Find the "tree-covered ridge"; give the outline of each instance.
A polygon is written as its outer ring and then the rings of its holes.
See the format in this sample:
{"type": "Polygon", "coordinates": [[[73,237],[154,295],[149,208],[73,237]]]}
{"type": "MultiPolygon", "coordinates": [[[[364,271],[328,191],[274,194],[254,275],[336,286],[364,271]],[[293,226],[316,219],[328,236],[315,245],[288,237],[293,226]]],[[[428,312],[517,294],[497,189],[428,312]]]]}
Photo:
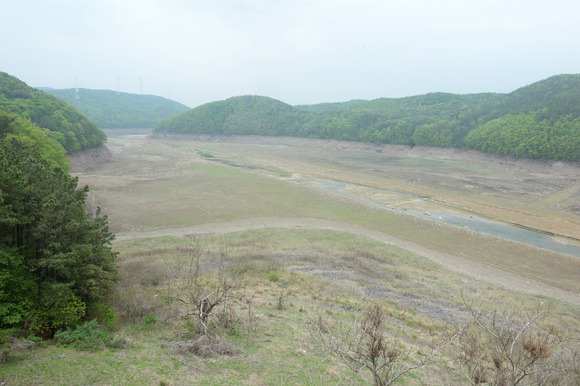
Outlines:
{"type": "Polygon", "coordinates": [[[78,92],[78,100],[76,89],[64,89],[60,90],[46,89],[45,91],[63,100],[73,106],[103,128],[150,128],[166,117],[188,110],[188,107],[177,102],[153,95],[142,95],[119,92],[108,90],[95,90],[80,88],[78,92]]]}
{"type": "Polygon", "coordinates": [[[18,327],[28,334],[50,336],[56,331],[76,324],[85,314],[88,305],[97,303],[102,300],[113,282],[116,274],[114,264],[115,254],[109,246],[113,236],[108,230],[106,217],[100,215],[99,210],[93,215],[86,212],[85,201],[88,187],[77,189],[77,179],[70,176],[59,164],[65,156],[64,148],[31,122],[0,110],[0,329],[8,327],[18,327]]]}
{"type": "Polygon", "coordinates": [[[465,141],[466,147],[492,153],[511,155],[518,157],[541,158],[576,161],[580,160],[580,117],[574,117],[571,113],[555,120],[549,119],[541,119],[541,110],[530,113],[522,113],[515,115],[508,115],[488,122],[482,126],[470,132],[465,141]]]}
{"type": "Polygon", "coordinates": [[[355,107],[361,104],[366,102],[366,100],[358,99],[357,100],[353,100],[345,102],[321,103],[314,104],[310,105],[295,105],[294,108],[310,112],[316,112],[314,113],[320,112],[337,111],[355,107]]]}
{"type": "Polygon", "coordinates": [[[12,138],[17,138],[21,141],[25,141],[31,146],[35,147],[43,158],[49,162],[60,167],[66,171],[70,168],[65,148],[54,138],[54,133],[46,129],[42,129],[37,126],[26,119],[20,117],[15,114],[4,111],[0,109],[0,140],[6,140],[12,138]]]}
{"type": "Polygon", "coordinates": [[[307,119],[308,114],[297,110],[287,104],[270,98],[258,96],[240,96],[221,101],[209,103],[162,120],[155,128],[156,131],[162,131],[182,133],[194,133],[272,135],[295,135],[307,119]]]}
{"type": "Polygon", "coordinates": [[[68,152],[102,145],[106,139],[106,135],[97,125],[71,106],[56,97],[30,87],[18,79],[0,71],[0,107],[30,120],[37,125],[53,132],[53,136],[68,152]]]}
{"type": "Polygon", "coordinates": [[[335,114],[329,114],[333,117],[326,128],[327,138],[382,143],[392,143],[410,145],[445,146],[454,146],[461,147],[463,139],[473,120],[471,116],[479,106],[493,100],[497,94],[482,94],[460,95],[444,93],[431,93],[425,95],[403,98],[381,98],[366,102],[355,107],[335,114]]]}
{"type": "Polygon", "coordinates": [[[311,108],[303,106],[292,107],[276,100],[262,97],[238,97],[208,104],[161,121],[155,128],[155,132],[248,134],[271,135],[282,135],[410,145],[468,148],[520,157],[558,159],[573,161],[580,160],[580,135],[578,123],[580,116],[580,75],[558,75],[522,88],[508,94],[486,93],[462,95],[443,93],[436,93],[404,98],[381,98],[369,101],[353,101],[342,104],[327,104],[315,105],[311,108]],[[259,103],[249,103],[254,98],[261,98],[259,103]]]}
{"type": "Polygon", "coordinates": [[[465,140],[466,147],[483,151],[521,157],[554,159],[574,161],[580,161],[580,75],[572,74],[555,76],[519,89],[502,97],[478,118],[480,124],[473,130],[469,132],[465,140]]]}

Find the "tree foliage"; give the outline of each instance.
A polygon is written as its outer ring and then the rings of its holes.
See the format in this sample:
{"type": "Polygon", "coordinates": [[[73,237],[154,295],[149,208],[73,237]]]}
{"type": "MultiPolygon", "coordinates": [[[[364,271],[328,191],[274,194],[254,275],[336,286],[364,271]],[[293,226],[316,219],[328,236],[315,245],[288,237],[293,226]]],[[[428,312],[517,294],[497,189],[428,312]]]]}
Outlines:
{"type": "Polygon", "coordinates": [[[59,98],[73,106],[96,123],[99,127],[108,128],[150,128],[166,117],[188,110],[187,106],[158,96],[121,93],[109,90],[101,90],[79,89],[79,99],[76,99],[76,89],[65,89],[59,90],[47,89],[46,92],[59,98]]]}
{"type": "MultiPolygon", "coordinates": [[[[51,157],[50,152],[43,151],[40,143],[20,132],[7,132],[16,125],[25,125],[27,121],[15,119],[7,125],[1,126],[5,132],[0,138],[0,279],[0,326],[24,325],[33,333],[44,335],[78,322],[85,312],[86,304],[102,300],[115,278],[114,260],[116,255],[109,246],[113,236],[108,229],[106,216],[101,216],[99,209],[92,215],[86,212],[84,201],[89,187],[77,188],[77,179],[70,176],[51,157]]],[[[0,122],[10,122],[11,115],[0,114],[0,122]]],[[[39,131],[32,124],[28,123],[32,132],[39,131]]]]}
{"type": "Polygon", "coordinates": [[[59,166],[66,171],[69,168],[69,164],[64,147],[56,140],[52,132],[46,129],[42,129],[32,123],[28,120],[21,118],[17,115],[0,110],[0,139],[4,138],[17,137],[23,141],[27,141],[35,145],[41,156],[46,160],[54,164],[59,166]]]}
{"type": "Polygon", "coordinates": [[[319,112],[338,111],[355,107],[367,101],[360,99],[356,99],[358,100],[353,100],[345,102],[325,103],[321,103],[310,105],[295,105],[294,108],[310,112],[319,113],[319,112]]]}
{"type": "Polygon", "coordinates": [[[270,98],[257,96],[231,97],[224,101],[212,102],[167,118],[158,123],[155,130],[159,132],[196,133],[222,134],[283,135],[295,135],[297,131],[305,121],[308,114],[297,110],[286,104],[270,98]]]}
{"type": "Polygon", "coordinates": [[[520,157],[558,159],[572,161],[580,160],[580,134],[579,130],[580,108],[580,75],[559,75],[519,89],[509,94],[488,93],[461,95],[445,93],[436,93],[404,98],[382,98],[369,101],[357,101],[293,107],[273,99],[253,96],[234,97],[223,101],[213,102],[162,120],[153,130],[160,133],[245,134],[337,139],[342,140],[411,145],[468,148],[520,157]]]}
{"type": "Polygon", "coordinates": [[[68,152],[102,145],[106,138],[105,133],[93,122],[87,118],[74,108],[56,97],[30,87],[18,79],[0,71],[0,108],[16,114],[33,122],[38,126],[51,132],[50,136],[59,142],[68,152]]]}
{"type": "Polygon", "coordinates": [[[547,119],[541,120],[541,112],[535,112],[526,114],[510,115],[495,119],[470,132],[465,141],[467,147],[487,152],[503,154],[519,157],[559,159],[575,161],[580,160],[580,117],[575,117],[571,114],[563,116],[552,122],[547,119]]]}

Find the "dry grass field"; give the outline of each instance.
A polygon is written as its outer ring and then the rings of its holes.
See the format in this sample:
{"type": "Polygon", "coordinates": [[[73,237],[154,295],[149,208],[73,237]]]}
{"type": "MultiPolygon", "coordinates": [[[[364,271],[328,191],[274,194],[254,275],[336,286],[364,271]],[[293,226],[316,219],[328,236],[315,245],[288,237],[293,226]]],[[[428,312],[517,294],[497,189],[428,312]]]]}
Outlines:
{"type": "MultiPolygon", "coordinates": [[[[330,349],[325,337],[347,337],[374,303],[384,310],[384,333],[399,358],[393,362],[405,368],[428,358],[434,347],[441,348],[429,363],[405,374],[396,381],[403,384],[466,384],[468,370],[458,358],[465,354],[454,334],[474,318],[469,309],[500,316],[497,320],[529,321],[539,307],[545,314],[537,320],[540,330],[567,339],[552,352],[580,367],[571,355],[580,348],[580,259],[375,206],[369,200],[386,200],[398,208],[429,213],[442,210],[517,224],[551,234],[560,242],[578,245],[580,234],[580,174],[578,165],[512,160],[471,152],[282,138],[228,137],[149,138],[145,136],[112,137],[107,145],[111,155],[95,163],[86,156],[73,159],[73,174],[90,187],[89,205],[102,207],[116,236],[120,279],[110,305],[117,317],[109,323],[114,334],[125,342],[124,346],[87,352],[52,344],[37,350],[15,350],[0,371],[0,384],[117,384],[367,384],[373,381],[369,371],[354,372],[330,349]],[[193,303],[194,291],[218,291],[228,287],[231,301],[220,303],[211,321],[212,336],[226,337],[200,348],[193,303]],[[331,180],[350,184],[354,198],[315,188],[311,181],[331,180]],[[376,190],[407,194],[387,197],[376,190]],[[427,198],[417,202],[411,195],[427,198]]],[[[493,348],[481,349],[485,371],[493,372],[493,348]]],[[[575,384],[574,369],[553,376],[564,384],[575,384]]],[[[529,376],[523,384],[534,384],[529,376]]]]}

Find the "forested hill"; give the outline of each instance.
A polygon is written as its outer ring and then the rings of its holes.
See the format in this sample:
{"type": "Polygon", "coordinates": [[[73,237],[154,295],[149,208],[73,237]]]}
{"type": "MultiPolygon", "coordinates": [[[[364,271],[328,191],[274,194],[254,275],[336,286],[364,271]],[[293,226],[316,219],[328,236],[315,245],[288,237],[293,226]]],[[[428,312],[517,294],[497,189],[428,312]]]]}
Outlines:
{"type": "Polygon", "coordinates": [[[54,333],[79,324],[89,309],[100,306],[117,278],[114,263],[116,254],[110,246],[113,236],[109,231],[106,216],[102,216],[99,209],[94,213],[87,213],[85,200],[89,187],[77,188],[78,179],[69,175],[66,171],[68,164],[64,148],[50,136],[51,132],[34,124],[29,120],[0,108],[0,332],[22,336],[33,336],[52,337],[54,333]]]}
{"type": "Polygon", "coordinates": [[[293,106],[298,109],[311,112],[323,112],[344,110],[344,109],[357,107],[357,106],[366,102],[366,100],[356,99],[358,100],[353,100],[345,102],[327,103],[321,103],[310,105],[299,105],[293,106]]]}
{"type": "Polygon", "coordinates": [[[335,139],[382,143],[465,148],[520,157],[580,161],[580,75],[559,75],[521,88],[509,94],[489,93],[460,95],[444,93],[434,93],[404,98],[382,98],[369,101],[358,100],[344,103],[294,107],[270,98],[251,96],[234,97],[223,101],[213,102],[162,120],[155,128],[155,132],[182,133],[281,135],[302,137],[335,139]]]}
{"type": "Polygon", "coordinates": [[[73,107],[56,97],[31,87],[20,80],[4,72],[0,72],[0,109],[13,113],[23,118],[28,119],[41,128],[48,130],[48,134],[62,145],[68,152],[102,145],[106,138],[105,133],[92,121],[83,115],[73,107]]]}
{"type": "Polygon", "coordinates": [[[46,89],[45,91],[59,98],[72,105],[103,128],[151,128],[161,120],[169,116],[188,110],[188,107],[177,102],[153,95],[142,95],[119,92],[108,90],[95,90],[80,88],[78,92],[78,100],[76,89],[46,89]]]}
{"type": "Polygon", "coordinates": [[[164,119],[155,127],[155,131],[162,131],[180,133],[242,134],[255,135],[296,136],[300,129],[309,120],[309,114],[277,100],[260,96],[244,96],[240,97],[233,97],[223,101],[209,103],[176,115],[164,119]]]}
{"type": "Polygon", "coordinates": [[[107,219],[98,209],[93,213],[87,213],[86,198],[89,187],[77,188],[78,178],[67,174],[69,165],[66,152],[101,145],[106,137],[104,132],[75,109],[56,97],[30,87],[16,78],[0,72],[0,335],[52,337],[57,331],[72,328],[82,321],[91,309],[104,309],[104,301],[116,280],[115,258],[117,254],[110,246],[114,236],[109,232],[107,219]]]}

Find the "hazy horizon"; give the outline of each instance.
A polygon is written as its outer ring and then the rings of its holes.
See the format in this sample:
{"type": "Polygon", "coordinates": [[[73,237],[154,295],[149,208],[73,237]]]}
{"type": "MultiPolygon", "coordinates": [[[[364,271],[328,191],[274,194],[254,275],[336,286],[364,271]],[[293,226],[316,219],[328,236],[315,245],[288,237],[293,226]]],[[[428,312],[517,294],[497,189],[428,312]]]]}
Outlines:
{"type": "Polygon", "coordinates": [[[580,24],[575,20],[580,11],[580,1],[556,0],[551,2],[514,0],[509,2],[492,0],[470,2],[413,0],[401,2],[371,0],[317,1],[251,0],[195,1],[175,0],[113,1],[59,0],[52,2],[40,0],[24,0],[3,5],[4,15],[10,15],[0,26],[0,46],[4,52],[1,69],[34,87],[99,89],[161,96],[192,107],[238,95],[264,95],[292,105],[348,101],[355,99],[396,98],[439,92],[462,94],[486,92],[506,93],[555,75],[580,72],[580,52],[573,47],[580,38],[580,24]]]}

